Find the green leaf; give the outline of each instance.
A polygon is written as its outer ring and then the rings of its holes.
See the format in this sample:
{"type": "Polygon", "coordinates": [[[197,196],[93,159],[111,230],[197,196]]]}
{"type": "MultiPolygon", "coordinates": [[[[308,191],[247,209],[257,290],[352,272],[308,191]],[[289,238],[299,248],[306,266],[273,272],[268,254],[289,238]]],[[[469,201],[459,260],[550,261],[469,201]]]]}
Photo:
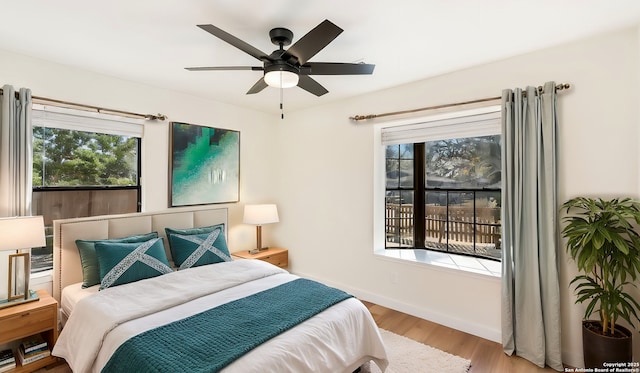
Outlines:
{"type": "Polygon", "coordinates": [[[605,242],[605,239],[603,235],[598,232],[594,231],[591,235],[592,244],[594,250],[598,250],[601,249],[605,242]]]}
{"type": "Polygon", "coordinates": [[[615,245],[624,255],[628,255],[629,254],[629,250],[627,246],[626,241],[619,236],[617,235],[612,237],[612,240],[615,245]]]}
{"type": "Polygon", "coordinates": [[[592,299],[587,306],[585,310],[585,317],[583,318],[587,319],[591,316],[598,301],[597,299],[592,299]]]}

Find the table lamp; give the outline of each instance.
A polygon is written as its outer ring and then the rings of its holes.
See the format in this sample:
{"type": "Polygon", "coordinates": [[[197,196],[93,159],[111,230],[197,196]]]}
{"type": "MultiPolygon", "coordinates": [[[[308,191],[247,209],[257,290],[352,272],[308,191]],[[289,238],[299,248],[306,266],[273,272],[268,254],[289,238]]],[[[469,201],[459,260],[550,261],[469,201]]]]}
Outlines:
{"type": "Polygon", "coordinates": [[[256,254],[261,250],[266,250],[267,248],[262,247],[261,231],[262,225],[267,224],[275,223],[279,222],[277,208],[275,204],[258,204],[256,205],[245,205],[244,212],[243,223],[247,224],[256,225],[256,230],[257,244],[256,249],[248,251],[252,254],[256,254]]]}
{"type": "MultiPolygon", "coordinates": [[[[46,246],[43,216],[23,216],[21,217],[0,218],[0,251],[27,249],[46,246]]],[[[30,268],[30,257],[29,253],[9,254],[8,277],[8,296],[7,300],[0,300],[0,308],[14,305],[38,299],[37,294],[29,290],[30,268]],[[19,281],[22,276],[24,281],[19,281]]]]}

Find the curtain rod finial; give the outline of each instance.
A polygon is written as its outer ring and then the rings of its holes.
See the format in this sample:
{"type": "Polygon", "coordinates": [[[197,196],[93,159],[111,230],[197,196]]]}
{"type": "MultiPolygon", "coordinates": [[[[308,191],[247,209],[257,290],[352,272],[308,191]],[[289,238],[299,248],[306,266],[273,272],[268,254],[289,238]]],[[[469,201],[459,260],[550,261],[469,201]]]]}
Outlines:
{"type": "Polygon", "coordinates": [[[369,119],[373,119],[377,117],[377,115],[375,114],[371,114],[367,115],[356,115],[348,118],[354,121],[359,121],[369,119]]]}
{"type": "Polygon", "coordinates": [[[167,116],[166,116],[162,114],[158,113],[154,115],[150,114],[145,115],[145,119],[148,120],[159,120],[163,121],[167,119],[167,116]]]}

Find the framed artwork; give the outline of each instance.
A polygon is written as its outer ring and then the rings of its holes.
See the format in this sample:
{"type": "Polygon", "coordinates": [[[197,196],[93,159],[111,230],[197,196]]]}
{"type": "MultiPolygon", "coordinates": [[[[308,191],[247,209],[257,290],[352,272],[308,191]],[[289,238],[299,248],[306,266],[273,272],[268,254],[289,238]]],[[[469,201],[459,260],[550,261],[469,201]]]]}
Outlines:
{"type": "Polygon", "coordinates": [[[175,122],[171,122],[170,126],[169,203],[171,207],[234,202],[239,201],[240,145],[240,132],[232,130],[175,122]]]}

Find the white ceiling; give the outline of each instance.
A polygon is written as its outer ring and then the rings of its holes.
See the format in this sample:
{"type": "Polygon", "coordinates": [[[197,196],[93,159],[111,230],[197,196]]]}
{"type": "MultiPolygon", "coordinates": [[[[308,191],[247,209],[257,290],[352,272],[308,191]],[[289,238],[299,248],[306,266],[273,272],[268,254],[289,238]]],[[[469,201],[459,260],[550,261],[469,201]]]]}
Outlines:
{"type": "Polygon", "coordinates": [[[286,27],[294,32],[294,42],[327,18],[345,31],[309,61],[314,62],[365,62],[377,65],[372,76],[319,76],[313,77],[330,92],[320,98],[298,88],[285,89],[284,93],[285,111],[292,111],[382,89],[551,46],[640,23],[640,0],[628,0],[325,0],[116,0],[104,1],[72,0],[0,0],[0,49],[27,55],[124,79],[267,112],[279,112],[280,95],[277,89],[270,87],[255,95],[245,95],[246,91],[262,76],[260,71],[188,72],[183,67],[202,66],[262,65],[259,61],[198,28],[196,24],[213,24],[259,49],[268,53],[278,48],[269,41],[268,31],[275,27],[286,27]]]}

